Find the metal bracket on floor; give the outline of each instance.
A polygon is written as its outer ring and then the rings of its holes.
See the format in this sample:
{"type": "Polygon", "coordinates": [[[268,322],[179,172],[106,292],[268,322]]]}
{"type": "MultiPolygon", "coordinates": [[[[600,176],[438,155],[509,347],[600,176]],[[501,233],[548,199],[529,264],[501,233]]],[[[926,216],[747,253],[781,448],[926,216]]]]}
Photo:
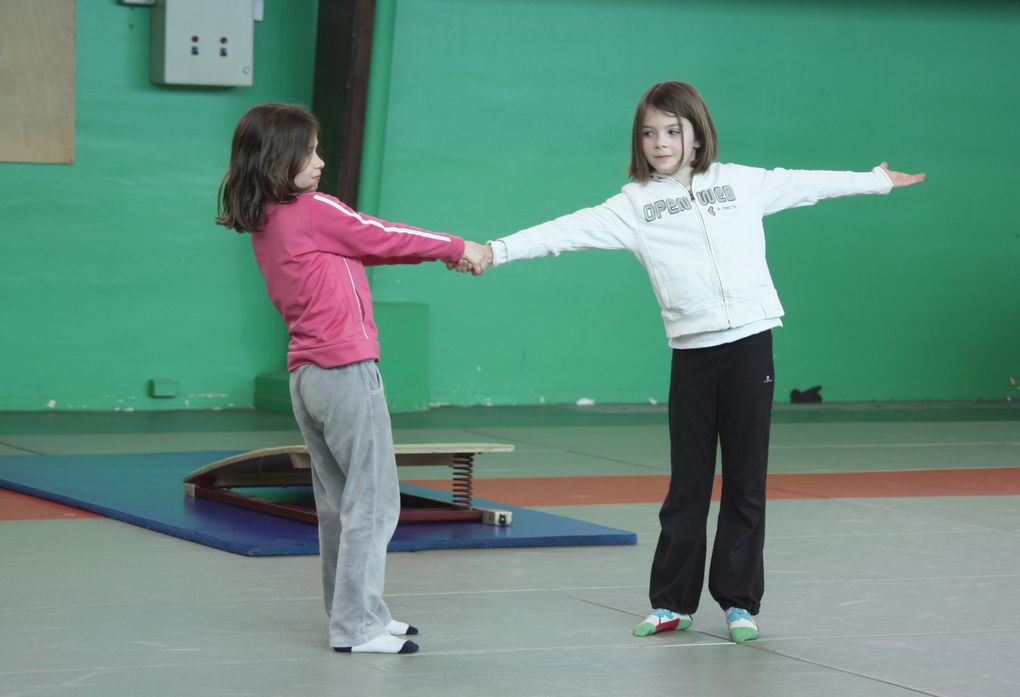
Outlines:
{"type": "Polygon", "coordinates": [[[503,527],[512,525],[512,512],[504,510],[492,510],[482,509],[482,523],[503,527]]]}

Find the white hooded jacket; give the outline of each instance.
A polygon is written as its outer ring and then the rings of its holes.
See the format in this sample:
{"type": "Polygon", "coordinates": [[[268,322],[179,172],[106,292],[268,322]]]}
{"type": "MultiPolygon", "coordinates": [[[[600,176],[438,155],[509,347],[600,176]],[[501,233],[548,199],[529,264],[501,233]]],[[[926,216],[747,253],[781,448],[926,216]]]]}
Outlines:
{"type": "Polygon", "coordinates": [[[763,217],[788,208],[812,205],[822,199],[861,194],[887,194],[893,185],[880,167],[866,173],[775,169],[771,170],[714,162],[705,173],[695,174],[689,190],[672,178],[655,173],[647,184],[627,183],[619,193],[598,206],[587,208],[494,241],[494,264],[585,249],[625,249],[633,252],[647,271],[660,305],[668,338],[731,329],[762,320],[777,319],[784,314],[766,262],[763,217]]]}

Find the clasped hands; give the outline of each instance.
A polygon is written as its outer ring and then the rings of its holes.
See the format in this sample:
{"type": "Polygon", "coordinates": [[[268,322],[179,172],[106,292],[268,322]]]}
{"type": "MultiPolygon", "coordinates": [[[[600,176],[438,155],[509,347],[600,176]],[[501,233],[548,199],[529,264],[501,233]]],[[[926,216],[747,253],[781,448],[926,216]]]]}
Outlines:
{"type": "Polygon", "coordinates": [[[445,262],[448,270],[455,270],[461,273],[470,273],[475,276],[480,276],[487,269],[493,265],[493,251],[491,246],[487,244],[483,245],[465,239],[465,248],[462,258],[457,262],[445,262]]]}

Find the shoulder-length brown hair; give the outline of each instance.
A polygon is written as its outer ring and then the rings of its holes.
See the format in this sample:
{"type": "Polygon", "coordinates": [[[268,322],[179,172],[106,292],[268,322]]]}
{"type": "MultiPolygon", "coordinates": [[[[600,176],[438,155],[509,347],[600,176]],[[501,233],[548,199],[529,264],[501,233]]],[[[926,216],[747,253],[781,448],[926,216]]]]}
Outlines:
{"type": "Polygon", "coordinates": [[[294,188],[294,179],[308,161],[308,149],[319,132],[319,122],[313,114],[298,106],[276,103],[267,103],[252,107],[241,117],[234,132],[229,167],[219,187],[217,223],[240,232],[256,232],[262,229],[266,218],[266,205],[273,203],[285,203],[294,199],[299,192],[294,188]]]}
{"type": "Polygon", "coordinates": [[[650,107],[675,116],[688,118],[694,128],[694,140],[700,142],[693,163],[693,173],[704,173],[718,156],[718,142],[715,128],[707,106],[698,91],[691,84],[675,81],[653,84],[638,101],[633,124],[631,161],[627,171],[629,177],[643,184],[649,181],[652,170],[644,154],[642,144],[642,133],[647,112],[650,107]]]}

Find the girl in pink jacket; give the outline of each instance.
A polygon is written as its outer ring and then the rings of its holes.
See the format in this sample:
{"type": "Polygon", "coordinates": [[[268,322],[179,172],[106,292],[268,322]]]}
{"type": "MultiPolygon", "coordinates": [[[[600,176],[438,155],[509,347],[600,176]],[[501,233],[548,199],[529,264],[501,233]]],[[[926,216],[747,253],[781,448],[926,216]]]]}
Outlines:
{"type": "Polygon", "coordinates": [[[379,345],[365,265],[435,260],[480,266],[482,247],[449,234],[386,222],[358,212],[331,196],[315,192],[324,164],[318,153],[319,124],[312,114],[296,106],[269,103],[253,107],[240,119],[234,134],[229,168],[220,186],[218,224],[250,234],[254,252],[272,302],[286,322],[290,338],[287,363],[294,414],[311,456],[314,496],[317,511],[325,607],[329,618],[329,643],[336,651],[359,653],[415,653],[419,646],[402,636],[419,633],[415,627],[393,619],[383,597],[386,549],[398,521],[400,498],[389,415],[378,368],[379,345]]]}

